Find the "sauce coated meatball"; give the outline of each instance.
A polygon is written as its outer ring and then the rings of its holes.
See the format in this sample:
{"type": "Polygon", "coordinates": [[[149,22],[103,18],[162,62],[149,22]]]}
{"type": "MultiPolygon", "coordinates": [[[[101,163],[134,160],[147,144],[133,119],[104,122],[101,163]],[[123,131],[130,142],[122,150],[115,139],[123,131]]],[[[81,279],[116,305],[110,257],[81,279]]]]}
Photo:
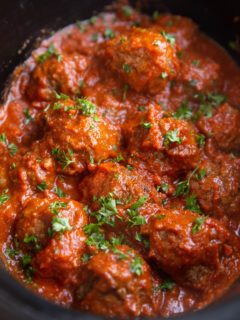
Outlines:
{"type": "Polygon", "coordinates": [[[148,31],[144,29],[138,29],[136,28],[125,35],[120,36],[103,44],[102,52],[102,56],[105,61],[106,65],[110,67],[113,71],[120,75],[123,81],[124,81],[137,91],[148,91],[153,93],[161,91],[168,81],[175,78],[179,67],[178,60],[176,56],[176,51],[173,44],[171,44],[164,34],[159,34],[148,31]]]}
{"type": "Polygon", "coordinates": [[[129,317],[145,316],[150,315],[152,311],[148,304],[151,302],[152,290],[152,279],[149,267],[142,257],[138,255],[136,251],[127,246],[118,246],[111,252],[101,252],[92,257],[81,274],[81,285],[77,292],[77,296],[80,308],[99,314],[106,316],[129,317]]]}
{"type": "Polygon", "coordinates": [[[212,290],[213,283],[216,288],[221,282],[228,281],[230,276],[233,282],[237,275],[237,269],[232,265],[232,261],[237,257],[239,262],[238,249],[229,232],[221,223],[214,219],[199,215],[189,211],[161,209],[158,214],[151,218],[147,225],[143,226],[143,230],[150,238],[150,248],[149,257],[155,261],[158,266],[180,283],[184,285],[198,290],[205,291],[212,290]]]}
{"type": "Polygon", "coordinates": [[[15,236],[24,252],[26,252],[32,255],[32,259],[31,263],[35,270],[43,277],[53,277],[64,283],[68,283],[74,280],[77,271],[81,263],[81,256],[84,250],[86,237],[83,231],[83,226],[87,223],[88,219],[81,204],[73,200],[59,199],[55,197],[44,198],[42,197],[36,197],[26,203],[17,218],[15,224],[15,236]]]}
{"type": "MultiPolygon", "coordinates": [[[[72,96],[80,95],[79,94],[81,91],[81,81],[83,80],[85,71],[86,71],[88,64],[88,60],[84,56],[78,55],[69,55],[59,54],[58,56],[54,55],[48,59],[44,59],[44,61],[39,61],[31,74],[27,90],[27,95],[31,100],[36,101],[43,100],[48,101],[54,99],[56,93],[63,93],[72,96]]],[[[41,55],[37,58],[41,57],[41,55]]]]}

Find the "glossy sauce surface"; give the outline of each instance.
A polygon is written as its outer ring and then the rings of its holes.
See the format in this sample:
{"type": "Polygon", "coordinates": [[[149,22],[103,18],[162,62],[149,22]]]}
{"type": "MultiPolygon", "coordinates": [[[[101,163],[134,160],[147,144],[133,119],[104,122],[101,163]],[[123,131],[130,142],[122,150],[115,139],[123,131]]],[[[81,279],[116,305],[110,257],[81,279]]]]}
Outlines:
{"type": "Polygon", "coordinates": [[[44,297],[61,305],[91,312],[105,316],[133,317],[142,316],[169,316],[201,308],[220,297],[239,278],[240,136],[240,69],[223,49],[199,31],[198,27],[189,18],[156,13],[151,17],[141,14],[130,7],[116,5],[111,11],[67,27],[42,42],[27,61],[16,69],[6,96],[6,102],[0,109],[0,237],[1,257],[12,274],[27,286],[44,297]]]}

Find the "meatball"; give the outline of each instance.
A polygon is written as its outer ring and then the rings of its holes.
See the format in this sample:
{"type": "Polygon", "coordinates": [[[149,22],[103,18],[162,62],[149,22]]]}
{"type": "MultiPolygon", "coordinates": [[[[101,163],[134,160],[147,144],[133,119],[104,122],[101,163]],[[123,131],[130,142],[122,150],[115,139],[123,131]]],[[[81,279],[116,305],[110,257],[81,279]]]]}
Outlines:
{"type": "Polygon", "coordinates": [[[229,281],[228,277],[232,278],[232,282],[237,276],[236,271],[232,265],[233,261],[237,256],[235,243],[227,230],[221,223],[214,219],[199,215],[190,211],[174,210],[161,209],[158,214],[152,217],[147,225],[142,227],[142,232],[149,236],[150,240],[150,248],[149,257],[155,261],[159,267],[169,274],[177,281],[181,284],[201,291],[210,291],[213,284],[221,286],[221,282],[229,281]]]}
{"type": "Polygon", "coordinates": [[[200,179],[192,178],[190,184],[192,192],[196,195],[201,206],[206,213],[220,218],[226,215],[230,217],[239,214],[240,196],[240,160],[236,158],[226,155],[221,155],[212,160],[206,160],[201,163],[201,170],[205,171],[204,176],[200,179]]]}
{"type": "Polygon", "coordinates": [[[32,255],[32,265],[36,271],[43,277],[55,278],[64,283],[72,282],[81,263],[81,256],[84,250],[86,237],[83,231],[84,226],[88,220],[81,204],[73,200],[59,199],[55,197],[44,198],[39,196],[28,201],[18,215],[14,227],[16,237],[22,250],[32,255]]]}
{"type": "Polygon", "coordinates": [[[53,187],[56,177],[56,173],[54,160],[50,152],[48,144],[44,141],[35,141],[30,150],[24,155],[17,165],[17,177],[16,181],[21,191],[21,200],[24,202],[25,199],[37,191],[39,191],[38,186],[47,181],[46,189],[50,189],[53,187]]]}
{"type": "Polygon", "coordinates": [[[72,96],[78,95],[81,89],[80,84],[84,77],[84,74],[88,66],[88,61],[86,57],[79,55],[65,55],[61,54],[60,56],[52,55],[47,59],[42,62],[38,62],[35,68],[31,73],[29,82],[27,90],[27,95],[31,100],[36,101],[42,100],[47,101],[52,100],[55,96],[56,92],[59,93],[63,93],[72,96]]]}
{"type": "Polygon", "coordinates": [[[184,49],[188,48],[194,41],[196,33],[197,35],[198,28],[196,24],[190,19],[185,17],[178,16],[176,15],[162,14],[154,18],[154,24],[153,28],[155,32],[160,31],[159,29],[163,29],[164,30],[168,33],[176,37],[176,42],[179,48],[184,49]]]}
{"type": "Polygon", "coordinates": [[[201,117],[198,122],[197,125],[201,132],[202,132],[208,136],[211,136],[217,143],[220,148],[225,151],[239,151],[240,147],[240,129],[239,125],[240,121],[240,112],[236,109],[231,106],[227,103],[225,103],[216,109],[216,111],[213,116],[208,118],[206,117],[201,117]]]}
{"type": "Polygon", "coordinates": [[[183,55],[181,62],[181,66],[180,71],[178,75],[178,81],[190,87],[199,91],[207,91],[216,90],[216,85],[220,79],[220,66],[210,58],[190,52],[192,53],[187,53],[183,55]]]}
{"type": "Polygon", "coordinates": [[[47,142],[51,150],[52,155],[56,161],[57,167],[57,171],[69,174],[78,174],[84,171],[87,167],[109,158],[114,158],[118,156],[119,152],[120,137],[119,130],[113,126],[96,113],[96,105],[85,99],[79,99],[75,102],[70,100],[61,100],[55,103],[46,113],[46,120],[49,131],[44,138],[47,142]]]}
{"type": "Polygon", "coordinates": [[[108,67],[109,67],[121,77],[123,81],[130,85],[134,89],[139,92],[144,90],[153,93],[158,93],[166,85],[167,81],[174,79],[178,71],[179,65],[174,46],[164,33],[162,35],[148,31],[144,29],[133,28],[129,33],[106,42],[102,45],[101,55],[108,67]]]}
{"type": "Polygon", "coordinates": [[[146,200],[143,204],[145,205],[150,202],[152,203],[156,203],[160,202],[161,196],[155,189],[152,185],[142,179],[138,174],[133,171],[129,171],[128,169],[123,166],[116,163],[109,163],[111,162],[99,165],[96,171],[89,176],[85,177],[80,184],[79,188],[82,201],[86,203],[91,202],[94,198],[98,199],[101,197],[105,197],[111,194],[117,199],[119,199],[118,203],[119,207],[126,209],[130,207],[140,199],[138,198],[145,198],[146,200]]]}
{"type": "Polygon", "coordinates": [[[152,312],[151,308],[152,290],[152,279],[149,267],[142,257],[137,254],[134,250],[127,246],[118,246],[113,251],[101,252],[91,258],[82,272],[80,278],[80,286],[77,292],[77,298],[79,301],[79,307],[84,310],[91,311],[99,315],[108,316],[126,317],[149,316],[152,312]]]}
{"type": "MultiPolygon", "coordinates": [[[[146,223],[150,216],[154,214],[159,209],[159,203],[162,202],[163,196],[155,190],[153,186],[144,180],[137,174],[118,164],[110,163],[106,163],[100,165],[95,172],[90,175],[85,177],[80,184],[79,188],[81,201],[87,204],[92,218],[91,222],[97,222],[101,224],[101,229],[104,233],[104,236],[111,244],[114,238],[119,238],[122,243],[128,243],[134,248],[138,250],[145,256],[147,252],[148,246],[147,240],[140,235],[140,226],[146,223]]],[[[90,239],[99,236],[99,232],[91,231],[87,233],[90,239]]],[[[90,241],[90,249],[94,251],[100,245],[90,241]]]]}
{"type": "Polygon", "coordinates": [[[199,160],[199,150],[196,139],[197,135],[196,130],[192,124],[185,120],[175,119],[171,117],[163,117],[163,111],[157,106],[151,106],[143,118],[131,120],[130,123],[126,123],[124,130],[124,134],[126,138],[128,147],[129,153],[137,156],[137,154],[145,153],[149,168],[152,170],[153,168],[150,158],[152,154],[157,155],[158,163],[155,167],[157,172],[161,175],[167,167],[166,167],[170,160],[175,171],[180,167],[184,169],[190,169],[195,167],[199,160]],[[164,161],[167,165],[162,169],[164,161]],[[164,160],[164,155],[169,157],[164,160]],[[161,167],[157,170],[157,165],[161,167]]]}

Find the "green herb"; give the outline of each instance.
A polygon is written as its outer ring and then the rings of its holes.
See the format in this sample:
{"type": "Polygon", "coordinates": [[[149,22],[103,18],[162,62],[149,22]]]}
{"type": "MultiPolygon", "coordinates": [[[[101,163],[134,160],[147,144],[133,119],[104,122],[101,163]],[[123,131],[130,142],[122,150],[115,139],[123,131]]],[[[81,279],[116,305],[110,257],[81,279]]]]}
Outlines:
{"type": "Polygon", "coordinates": [[[100,208],[100,209],[95,212],[92,213],[92,216],[96,217],[97,220],[100,225],[104,224],[108,224],[109,225],[114,226],[115,222],[115,217],[118,213],[117,206],[117,200],[112,197],[114,196],[110,193],[108,196],[104,197],[100,197],[98,201],[101,207],[100,208]]]}
{"type": "Polygon", "coordinates": [[[81,258],[82,262],[86,263],[87,262],[90,260],[91,256],[92,255],[89,255],[85,253],[84,253],[81,258]]]}
{"type": "Polygon", "coordinates": [[[156,219],[159,219],[160,220],[165,218],[167,216],[164,214],[158,214],[154,215],[155,220],[156,219]]]}
{"type": "Polygon", "coordinates": [[[112,250],[114,253],[115,254],[116,254],[118,259],[120,260],[124,260],[128,258],[128,255],[123,252],[120,250],[114,247],[113,246],[112,250]]]}
{"type": "Polygon", "coordinates": [[[37,185],[37,189],[42,192],[47,189],[47,185],[45,181],[43,181],[43,182],[37,185]]]}
{"type": "Polygon", "coordinates": [[[202,168],[204,169],[200,169],[195,175],[195,176],[197,180],[201,180],[205,177],[207,172],[206,169],[202,168]]]}
{"type": "Polygon", "coordinates": [[[93,42],[97,42],[99,37],[99,33],[93,33],[91,39],[93,42]]]}
{"type": "Polygon", "coordinates": [[[191,119],[193,114],[192,111],[189,106],[187,101],[183,101],[181,105],[176,111],[173,115],[174,118],[177,119],[184,119],[189,120],[191,119]]]}
{"type": "Polygon", "coordinates": [[[104,32],[104,38],[107,39],[111,39],[115,38],[115,34],[114,33],[110,28],[106,28],[104,32]]]}
{"type": "Polygon", "coordinates": [[[124,159],[121,153],[116,157],[114,159],[113,157],[112,161],[118,163],[122,161],[124,161],[124,159]]]}
{"type": "Polygon", "coordinates": [[[59,196],[58,197],[62,198],[66,196],[66,195],[60,187],[56,186],[53,191],[55,193],[59,196]]]}
{"type": "Polygon", "coordinates": [[[175,282],[173,280],[169,279],[165,280],[164,280],[160,286],[160,288],[162,291],[166,291],[171,290],[174,288],[175,284],[175,282]]]}
{"type": "Polygon", "coordinates": [[[166,72],[162,72],[161,74],[161,78],[164,79],[166,79],[168,77],[168,73],[166,72]]]}
{"type": "Polygon", "coordinates": [[[24,115],[26,119],[25,120],[25,124],[27,125],[34,120],[34,119],[30,112],[28,108],[25,108],[23,111],[24,115]]]}
{"type": "Polygon", "coordinates": [[[198,171],[199,167],[196,167],[191,173],[188,178],[187,180],[181,181],[178,183],[177,184],[176,189],[174,193],[174,197],[175,196],[185,195],[189,193],[190,189],[190,182],[192,178],[196,173],[198,171]]]}
{"type": "Polygon", "coordinates": [[[54,46],[52,43],[45,52],[45,53],[42,54],[37,57],[37,61],[38,63],[42,63],[46,61],[48,59],[53,56],[55,56],[59,62],[62,60],[62,56],[56,51],[54,46]]]}
{"type": "Polygon", "coordinates": [[[194,117],[194,120],[198,120],[201,115],[205,116],[205,117],[209,118],[212,116],[214,108],[226,101],[226,97],[223,95],[216,93],[210,93],[206,94],[200,93],[193,96],[196,98],[200,101],[200,105],[199,109],[194,117]]]}
{"type": "Polygon", "coordinates": [[[158,191],[162,190],[164,193],[168,193],[169,187],[170,186],[166,183],[162,183],[161,185],[157,187],[157,191],[158,191]]]}
{"type": "Polygon", "coordinates": [[[200,216],[202,217],[198,217],[194,220],[194,224],[191,230],[192,234],[196,234],[197,233],[201,230],[204,223],[207,217],[205,216],[200,216]]]}
{"type": "Polygon", "coordinates": [[[94,160],[93,156],[90,155],[89,159],[90,163],[90,164],[94,164],[94,160]]]}
{"type": "Polygon", "coordinates": [[[138,111],[145,111],[146,107],[144,106],[139,106],[138,109],[138,111]]]}
{"type": "Polygon", "coordinates": [[[76,24],[82,34],[84,31],[85,33],[86,27],[81,21],[76,21],[76,24]]]}
{"type": "Polygon", "coordinates": [[[9,247],[7,247],[4,253],[5,253],[5,254],[8,258],[15,259],[17,255],[21,254],[20,253],[20,251],[16,249],[9,247]]]}
{"type": "Polygon", "coordinates": [[[51,152],[51,153],[54,157],[59,163],[62,167],[62,169],[64,169],[68,167],[72,162],[73,164],[73,158],[72,160],[73,155],[73,151],[69,149],[68,148],[67,154],[65,151],[58,148],[53,148],[51,152]]]}
{"type": "Polygon", "coordinates": [[[182,140],[183,139],[179,137],[179,131],[178,129],[174,129],[176,130],[168,131],[166,135],[165,133],[164,140],[164,145],[167,146],[170,144],[168,143],[173,143],[175,142],[179,144],[181,144],[182,140]]]}
{"type": "Polygon", "coordinates": [[[55,95],[56,99],[61,100],[65,100],[69,99],[69,96],[63,93],[59,93],[55,92],[55,95]]]}
{"type": "Polygon", "coordinates": [[[89,22],[91,25],[95,25],[97,21],[97,16],[92,16],[89,20],[89,22]]]}
{"type": "Polygon", "coordinates": [[[96,114],[96,105],[94,104],[90,101],[85,98],[79,98],[78,100],[77,98],[77,103],[78,107],[82,110],[82,114],[86,116],[91,116],[95,114],[96,114]]]}
{"type": "Polygon", "coordinates": [[[198,82],[196,79],[192,79],[189,81],[189,85],[193,87],[196,87],[198,82]]]}
{"type": "Polygon", "coordinates": [[[8,189],[4,189],[0,195],[0,205],[4,204],[6,202],[10,199],[10,196],[8,194],[8,189]]]}
{"type": "Polygon", "coordinates": [[[148,198],[144,196],[140,197],[139,198],[128,210],[127,208],[127,214],[128,214],[130,218],[128,222],[132,227],[135,226],[142,225],[146,223],[146,221],[145,217],[138,214],[138,209],[142,207],[142,205],[146,202],[148,198]]]}
{"type": "Polygon", "coordinates": [[[127,163],[126,168],[130,171],[132,171],[134,169],[133,166],[132,166],[128,164],[127,163]]]}
{"type": "Polygon", "coordinates": [[[7,138],[5,133],[2,133],[0,136],[0,142],[5,145],[7,144],[7,138]]]}
{"type": "Polygon", "coordinates": [[[199,67],[200,63],[200,60],[193,60],[192,63],[193,66],[198,67],[199,67]]]}
{"type": "Polygon", "coordinates": [[[193,212],[195,212],[199,214],[202,214],[202,212],[198,203],[197,198],[195,195],[193,195],[189,196],[186,200],[186,202],[185,209],[189,210],[193,212]]]}
{"type": "Polygon", "coordinates": [[[130,267],[131,272],[137,275],[138,276],[139,276],[143,273],[142,266],[143,262],[142,264],[142,259],[140,257],[136,256],[135,256],[131,262],[130,267]]]}
{"type": "Polygon", "coordinates": [[[89,224],[84,227],[84,231],[88,237],[87,241],[86,242],[89,246],[93,246],[100,250],[106,250],[110,247],[110,243],[105,239],[105,236],[101,230],[98,224],[94,224],[93,223],[89,224]]]}
{"type": "Polygon", "coordinates": [[[197,142],[199,147],[203,147],[205,144],[206,139],[204,135],[202,134],[198,134],[196,137],[197,142]]]}
{"type": "Polygon", "coordinates": [[[72,228],[69,223],[69,219],[67,218],[53,217],[52,224],[52,228],[53,232],[57,232],[56,233],[60,232],[64,232],[72,229],[72,228]]]}
{"type": "Polygon", "coordinates": [[[131,73],[132,69],[132,68],[128,63],[127,65],[126,63],[122,65],[122,68],[124,72],[128,74],[131,73]]]}
{"type": "Polygon", "coordinates": [[[38,241],[37,237],[33,235],[29,236],[25,236],[23,242],[27,244],[32,243],[37,243],[38,241]]]}
{"type": "Polygon", "coordinates": [[[31,256],[27,254],[24,254],[22,258],[22,262],[23,268],[25,268],[29,265],[31,264],[31,256]]]}
{"type": "Polygon", "coordinates": [[[174,35],[168,34],[164,31],[161,31],[161,34],[165,39],[171,46],[174,46],[176,39],[176,37],[174,35]]]}
{"type": "Polygon", "coordinates": [[[152,126],[153,125],[149,122],[143,122],[142,125],[145,129],[150,129],[152,126]]]}
{"type": "Polygon", "coordinates": [[[52,213],[56,215],[58,215],[61,209],[66,208],[67,206],[67,204],[63,202],[59,201],[56,201],[52,202],[49,206],[49,208],[51,212],[52,213]]]}
{"type": "Polygon", "coordinates": [[[122,12],[124,15],[124,16],[128,18],[131,17],[131,16],[133,12],[133,10],[130,6],[126,5],[122,7],[122,12]]]}

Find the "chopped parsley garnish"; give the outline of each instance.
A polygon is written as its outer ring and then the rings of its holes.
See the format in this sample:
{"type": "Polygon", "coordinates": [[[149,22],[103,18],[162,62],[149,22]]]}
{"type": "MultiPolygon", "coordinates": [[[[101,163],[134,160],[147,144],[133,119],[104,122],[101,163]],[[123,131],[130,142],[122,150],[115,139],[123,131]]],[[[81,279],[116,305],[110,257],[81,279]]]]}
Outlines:
{"type": "Polygon", "coordinates": [[[104,38],[107,39],[113,39],[115,36],[114,32],[109,28],[106,28],[104,32],[104,38]]]}
{"type": "Polygon", "coordinates": [[[30,112],[28,108],[25,108],[23,111],[25,118],[25,124],[27,125],[34,120],[34,119],[30,112]]]}
{"type": "Polygon", "coordinates": [[[135,168],[134,167],[128,164],[127,163],[126,168],[130,171],[131,171],[135,168]]]}
{"type": "Polygon", "coordinates": [[[216,93],[209,93],[207,94],[201,93],[197,94],[194,97],[200,101],[200,105],[199,109],[195,115],[194,118],[194,120],[198,120],[201,115],[202,117],[202,115],[208,118],[209,118],[212,116],[214,108],[226,101],[226,97],[223,95],[216,93]]]}
{"type": "Polygon", "coordinates": [[[92,35],[91,39],[93,42],[97,42],[99,37],[99,33],[95,33],[93,34],[92,35]]]}
{"type": "Polygon", "coordinates": [[[54,217],[53,216],[52,224],[52,228],[53,232],[57,232],[56,233],[60,232],[64,232],[72,229],[72,228],[69,223],[69,219],[68,218],[54,217]]]}
{"type": "Polygon", "coordinates": [[[16,154],[18,150],[17,146],[13,143],[9,143],[11,144],[8,144],[8,148],[10,156],[12,157],[16,154]]]}
{"type": "Polygon", "coordinates": [[[7,138],[5,133],[2,133],[0,136],[0,142],[5,145],[7,144],[7,138]]]}
{"type": "Polygon", "coordinates": [[[62,169],[64,169],[68,167],[72,162],[73,164],[73,151],[69,149],[68,149],[67,153],[63,150],[59,148],[53,148],[51,152],[51,153],[53,156],[58,162],[62,167],[62,169]]]}
{"type": "Polygon", "coordinates": [[[203,147],[204,146],[206,141],[206,137],[202,134],[198,134],[196,137],[196,141],[197,141],[199,147],[203,147]]]}
{"type": "Polygon", "coordinates": [[[166,72],[162,72],[161,74],[161,78],[164,79],[166,79],[168,77],[168,73],[166,72]]]}
{"type": "Polygon", "coordinates": [[[153,12],[152,16],[152,20],[155,21],[159,18],[160,14],[157,10],[153,12]]]}
{"type": "Polygon", "coordinates": [[[97,17],[96,16],[92,16],[89,20],[89,24],[94,25],[95,25],[97,21],[97,17]]]}
{"type": "Polygon", "coordinates": [[[124,16],[128,18],[131,17],[131,16],[133,12],[133,10],[130,6],[126,5],[122,7],[122,12],[124,16]]]}
{"type": "Polygon", "coordinates": [[[85,98],[80,98],[76,100],[77,104],[77,105],[82,112],[83,115],[87,116],[91,116],[95,114],[96,114],[96,105],[94,104],[90,101],[85,98]]]}
{"type": "Polygon", "coordinates": [[[100,250],[106,250],[110,247],[110,243],[105,239],[105,235],[104,234],[100,228],[98,224],[94,224],[92,223],[90,224],[89,224],[84,227],[84,231],[88,237],[87,241],[86,242],[89,246],[93,246],[100,250]]]}
{"type": "Polygon", "coordinates": [[[145,111],[146,107],[144,106],[138,106],[138,111],[145,111]]]}
{"type": "Polygon", "coordinates": [[[57,52],[53,44],[51,44],[45,52],[37,57],[37,61],[38,63],[42,63],[46,61],[48,59],[53,56],[55,56],[59,62],[62,60],[62,56],[57,52]]]}
{"type": "Polygon", "coordinates": [[[152,126],[153,125],[149,122],[143,122],[142,125],[145,129],[150,129],[152,126]]]}
{"type": "Polygon", "coordinates": [[[91,255],[84,253],[81,258],[81,261],[85,263],[89,261],[91,259],[91,255]]]}
{"type": "Polygon", "coordinates": [[[124,159],[124,158],[121,153],[119,155],[111,160],[114,161],[112,162],[118,163],[125,160],[124,159]]]}
{"type": "Polygon", "coordinates": [[[173,280],[169,279],[165,280],[164,280],[160,286],[160,289],[163,291],[172,290],[174,288],[175,284],[175,282],[173,280]]]}
{"type": "Polygon", "coordinates": [[[189,210],[193,212],[195,212],[199,214],[202,214],[202,212],[198,203],[197,198],[195,195],[193,195],[189,196],[186,200],[186,202],[185,209],[189,210]]]}
{"type": "Polygon", "coordinates": [[[60,187],[56,186],[53,190],[54,193],[58,195],[58,197],[62,198],[66,196],[66,195],[60,187]]]}
{"type": "Polygon", "coordinates": [[[165,39],[171,46],[174,46],[176,39],[176,37],[174,35],[168,34],[164,31],[161,31],[161,34],[165,39]]]}
{"type": "Polygon", "coordinates": [[[191,230],[192,234],[195,234],[199,232],[200,231],[201,231],[203,225],[207,217],[205,216],[200,216],[202,217],[197,217],[194,221],[194,222],[193,226],[191,230]]]}
{"type": "Polygon", "coordinates": [[[37,189],[42,192],[47,189],[47,185],[45,181],[43,181],[43,182],[37,185],[37,189]]]}
{"type": "Polygon", "coordinates": [[[143,273],[142,266],[143,263],[141,258],[137,256],[135,256],[131,262],[130,267],[131,272],[139,276],[143,273]]]}
{"type": "Polygon", "coordinates": [[[193,66],[198,67],[199,67],[200,63],[200,60],[193,60],[192,63],[193,66]]]}
{"type": "Polygon", "coordinates": [[[135,226],[142,225],[146,223],[146,221],[145,217],[138,214],[138,209],[142,207],[145,202],[146,202],[148,198],[145,196],[141,196],[143,197],[139,197],[139,199],[133,204],[131,206],[128,210],[127,208],[127,212],[130,218],[128,222],[129,222],[130,226],[135,226]]]}
{"type": "Polygon", "coordinates": [[[122,65],[122,68],[124,72],[128,74],[131,73],[132,69],[132,68],[128,63],[127,65],[126,63],[122,65]]]}
{"type": "Polygon", "coordinates": [[[108,224],[112,226],[114,226],[115,222],[115,217],[118,213],[117,207],[118,201],[115,199],[114,199],[112,194],[110,193],[108,196],[104,197],[100,197],[98,201],[101,207],[100,208],[98,211],[92,213],[92,216],[96,217],[97,220],[100,225],[104,224],[108,224]]]}
{"type": "Polygon", "coordinates": [[[167,146],[170,144],[168,143],[173,143],[175,142],[179,144],[181,144],[182,140],[183,139],[179,137],[179,131],[178,129],[174,129],[176,130],[168,131],[166,135],[165,133],[164,140],[164,145],[167,146]]]}
{"type": "Polygon", "coordinates": [[[174,197],[175,196],[185,195],[189,193],[190,189],[190,182],[192,178],[196,173],[198,171],[199,167],[196,167],[191,173],[188,178],[187,180],[181,181],[177,183],[176,188],[174,193],[174,197]]]}
{"type": "Polygon", "coordinates": [[[189,106],[187,101],[183,101],[181,105],[176,111],[173,115],[174,118],[177,119],[183,119],[190,120],[192,117],[193,113],[189,106]]]}
{"type": "Polygon", "coordinates": [[[161,185],[157,186],[157,191],[158,191],[162,190],[164,193],[168,193],[169,187],[170,186],[166,183],[162,183],[161,185]]]}
{"type": "Polygon", "coordinates": [[[195,176],[197,180],[201,180],[205,177],[207,173],[206,169],[202,168],[204,169],[200,169],[195,175],[195,176]]]}
{"type": "Polygon", "coordinates": [[[6,202],[10,199],[10,196],[8,194],[8,189],[5,189],[5,191],[4,189],[0,195],[0,205],[4,204],[6,202]]]}
{"type": "Polygon", "coordinates": [[[196,79],[192,79],[189,81],[189,85],[193,87],[196,87],[198,82],[196,79]]]}
{"type": "Polygon", "coordinates": [[[41,245],[38,242],[38,238],[36,236],[32,235],[28,236],[29,235],[26,235],[23,240],[24,243],[27,244],[33,245],[35,250],[38,251],[41,249],[41,245]]]}
{"type": "Polygon", "coordinates": [[[51,212],[52,213],[56,215],[58,215],[61,209],[68,207],[66,206],[68,205],[64,202],[59,201],[56,201],[52,202],[49,206],[49,208],[51,212]]]}
{"type": "Polygon", "coordinates": [[[55,95],[56,99],[61,100],[65,100],[69,99],[69,96],[63,93],[59,93],[55,92],[55,95]]]}

